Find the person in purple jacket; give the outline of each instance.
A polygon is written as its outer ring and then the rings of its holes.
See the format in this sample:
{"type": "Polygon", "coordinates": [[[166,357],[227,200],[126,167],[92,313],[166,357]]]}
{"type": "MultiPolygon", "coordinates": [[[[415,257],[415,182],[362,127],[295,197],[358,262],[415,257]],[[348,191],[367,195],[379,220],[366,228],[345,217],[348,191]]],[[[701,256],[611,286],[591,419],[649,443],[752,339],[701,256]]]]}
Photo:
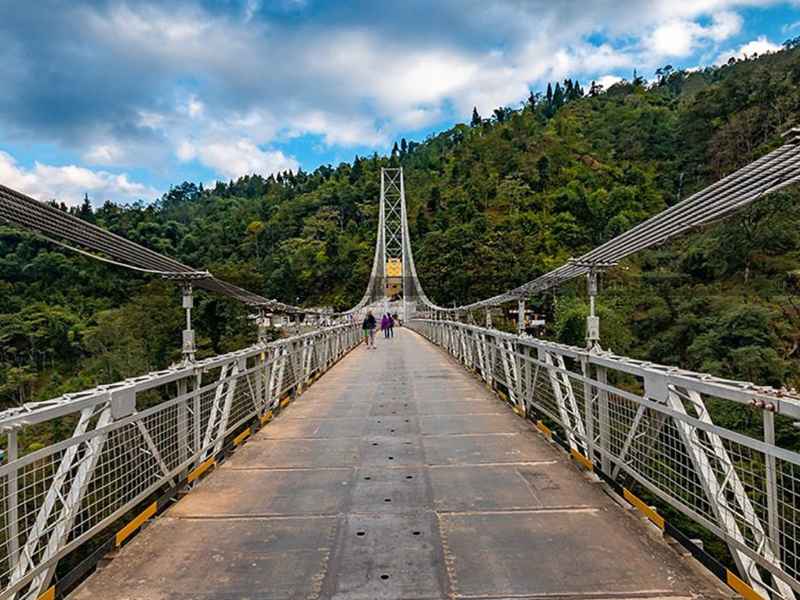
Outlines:
{"type": "Polygon", "coordinates": [[[391,317],[386,312],[381,319],[381,329],[384,334],[384,338],[389,338],[389,330],[391,317]]]}

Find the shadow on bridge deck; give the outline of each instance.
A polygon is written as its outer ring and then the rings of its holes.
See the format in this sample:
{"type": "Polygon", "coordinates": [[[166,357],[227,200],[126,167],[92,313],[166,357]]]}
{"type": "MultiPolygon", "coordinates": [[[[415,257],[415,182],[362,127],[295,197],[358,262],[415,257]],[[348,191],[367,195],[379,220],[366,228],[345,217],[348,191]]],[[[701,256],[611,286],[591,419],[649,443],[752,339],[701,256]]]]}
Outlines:
{"type": "Polygon", "coordinates": [[[624,510],[500,401],[438,349],[408,330],[401,330],[394,340],[379,339],[377,351],[359,347],[190,493],[119,552],[116,558],[71,596],[80,600],[103,598],[149,600],[173,598],[222,599],[303,598],[565,598],[722,597],[728,594],[660,539],[634,513],[624,510]]]}

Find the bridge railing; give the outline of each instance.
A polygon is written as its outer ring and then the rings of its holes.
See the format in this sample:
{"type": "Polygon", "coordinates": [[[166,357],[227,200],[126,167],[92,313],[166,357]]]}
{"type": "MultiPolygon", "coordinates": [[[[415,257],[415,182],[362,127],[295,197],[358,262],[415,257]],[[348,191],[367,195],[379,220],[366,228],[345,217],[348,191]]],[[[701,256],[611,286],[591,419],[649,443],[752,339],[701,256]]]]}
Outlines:
{"type": "Polygon", "coordinates": [[[264,425],[290,394],[296,394],[361,341],[354,325],[340,325],[188,364],[46,402],[34,403],[0,414],[0,430],[5,437],[9,461],[0,468],[0,598],[36,598],[49,587],[58,560],[92,538],[147,499],[163,491],[190,482],[211,465],[235,435],[257,419],[264,425]],[[30,452],[32,439],[50,439],[46,445],[30,452]]]}
{"type": "MultiPolygon", "coordinates": [[[[536,425],[549,436],[554,431],[576,460],[611,482],[633,482],[725,541],[742,577],[762,598],[794,598],[794,591],[800,591],[800,454],[776,443],[776,432],[797,442],[794,425],[800,418],[800,400],[786,392],[640,361],[608,353],[581,349],[452,321],[416,319],[409,326],[442,347],[491,386],[501,391],[521,414],[539,419],[536,425]]],[[[651,511],[652,520],[663,529],[666,521],[651,511]]],[[[735,584],[739,580],[728,571],[727,582],[735,584]]]]}

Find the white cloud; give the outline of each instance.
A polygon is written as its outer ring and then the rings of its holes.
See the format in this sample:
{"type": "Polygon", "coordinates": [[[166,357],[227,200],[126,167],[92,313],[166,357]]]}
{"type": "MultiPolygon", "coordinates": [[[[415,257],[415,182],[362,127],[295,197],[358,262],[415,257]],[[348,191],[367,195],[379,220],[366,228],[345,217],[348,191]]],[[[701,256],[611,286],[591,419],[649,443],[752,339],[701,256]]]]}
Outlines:
{"type": "MultiPolygon", "coordinates": [[[[474,16],[504,25],[509,32],[526,29],[526,34],[479,50],[431,38],[411,40],[383,33],[384,24],[365,28],[343,22],[318,30],[309,25],[298,32],[282,30],[251,18],[260,3],[246,4],[245,24],[210,15],[199,10],[184,10],[170,14],[152,7],[136,9],[124,4],[96,17],[94,29],[127,52],[142,52],[158,63],[179,70],[201,70],[214,88],[244,89],[250,105],[243,111],[224,110],[194,96],[180,111],[194,121],[206,117],[202,128],[215,129],[238,122],[232,134],[251,139],[260,147],[283,135],[296,136],[308,133],[323,136],[326,145],[385,146],[399,129],[432,124],[451,105],[460,116],[468,115],[474,105],[487,114],[497,106],[515,104],[525,98],[529,86],[570,76],[592,75],[616,69],[653,66],[665,57],[688,55],[704,44],[720,42],[741,30],[742,18],[728,8],[740,3],[721,0],[706,1],[670,8],[627,2],[615,12],[598,5],[580,10],[567,6],[538,12],[524,5],[502,4],[476,11],[474,16]],[[627,39],[645,30],[644,42],[617,48],[607,43],[595,45],[580,40],[608,20],[631,21],[623,33],[627,39]],[[272,125],[261,134],[253,134],[243,124],[254,114],[272,125]],[[264,56],[270,57],[268,71],[263,71],[264,56]],[[704,16],[711,20],[704,26],[695,20],[704,16]],[[258,108],[252,103],[261,94],[264,100],[258,108]]],[[[181,124],[182,135],[204,136],[194,125],[181,124]]],[[[461,14],[457,18],[465,25],[471,17],[461,14]]],[[[445,11],[461,9],[445,6],[445,11]]]]}
{"type": "Polygon", "coordinates": [[[796,21],[798,22],[788,23],[782,26],[781,30],[784,35],[789,34],[795,31],[800,30],[800,21],[796,21]]]}
{"type": "Polygon", "coordinates": [[[114,143],[106,143],[93,146],[85,153],[82,158],[91,164],[104,165],[109,165],[118,164],[127,156],[122,147],[114,143]]]}
{"type": "Polygon", "coordinates": [[[184,140],[177,145],[176,151],[176,155],[181,162],[187,162],[195,159],[197,155],[195,147],[191,142],[184,140]]]}
{"type": "MultiPolygon", "coordinates": [[[[372,56],[385,64],[383,77],[373,81],[372,92],[381,104],[391,110],[435,102],[439,102],[443,98],[453,95],[475,80],[481,67],[481,60],[476,60],[470,56],[436,50],[417,52],[407,52],[401,59],[389,60],[379,49],[379,41],[375,39],[375,45],[372,49],[372,56]]],[[[362,75],[369,80],[379,68],[376,64],[362,75]]]]}
{"type": "Polygon", "coordinates": [[[205,108],[203,102],[198,99],[195,95],[191,95],[188,100],[185,109],[186,113],[192,118],[194,119],[202,116],[204,112],[205,108]]]}
{"type": "Polygon", "coordinates": [[[201,144],[193,144],[189,142],[183,142],[179,145],[178,156],[181,160],[186,161],[196,159],[205,165],[213,169],[224,178],[234,179],[247,174],[256,174],[267,175],[288,170],[296,171],[299,167],[299,163],[294,159],[285,155],[280,151],[270,150],[264,151],[251,141],[246,139],[226,140],[207,141],[201,144]]]}
{"type": "Polygon", "coordinates": [[[621,77],[614,75],[605,75],[596,79],[596,83],[602,86],[604,90],[607,90],[615,84],[623,80],[621,77]]]}
{"type": "Polygon", "coordinates": [[[60,166],[47,165],[37,162],[32,169],[26,169],[19,165],[10,154],[0,151],[0,180],[3,184],[43,201],[54,199],[69,205],[79,204],[87,192],[94,205],[98,205],[107,200],[124,203],[140,200],[150,201],[159,196],[159,192],[153,188],[130,180],[127,174],[115,174],[104,171],[95,171],[74,165],[60,166]]]}
{"type": "Polygon", "coordinates": [[[692,52],[695,40],[697,25],[686,21],[671,21],[656,28],[649,41],[650,48],[657,54],[663,56],[684,56],[692,52]]]}
{"type": "Polygon", "coordinates": [[[681,57],[690,55],[701,45],[708,41],[719,42],[729,38],[741,30],[742,20],[738,14],[730,12],[720,12],[712,15],[711,25],[703,26],[694,21],[686,19],[674,19],[658,25],[646,41],[646,45],[656,56],[669,57],[681,57]]]}
{"type": "Polygon", "coordinates": [[[782,46],[771,42],[764,36],[759,36],[758,38],[744,44],[735,50],[731,50],[720,53],[715,62],[716,65],[721,65],[727,63],[730,58],[734,57],[739,59],[756,55],[761,55],[781,50],[782,46]]]}
{"type": "Polygon", "coordinates": [[[137,125],[141,127],[155,130],[161,128],[166,120],[164,115],[150,111],[142,110],[138,112],[138,118],[137,125]]]}
{"type": "Polygon", "coordinates": [[[741,16],[733,12],[722,12],[714,15],[712,25],[707,30],[710,38],[716,41],[723,41],[739,33],[743,24],[743,20],[741,16]]]}
{"type": "Polygon", "coordinates": [[[394,119],[395,124],[399,127],[411,130],[419,129],[434,124],[442,118],[442,110],[435,106],[430,108],[426,107],[413,108],[404,112],[397,114],[394,119]]]}
{"type": "Polygon", "coordinates": [[[373,119],[367,116],[337,115],[322,111],[314,110],[304,113],[295,115],[290,119],[291,127],[287,132],[289,136],[295,137],[307,134],[321,135],[327,145],[358,146],[356,145],[377,146],[386,145],[389,141],[387,134],[376,127],[373,119]]]}
{"type": "Polygon", "coordinates": [[[245,4],[244,13],[244,21],[249,22],[261,8],[261,0],[246,0],[245,4]]]}
{"type": "MultiPolygon", "coordinates": [[[[66,127],[42,117],[28,127],[47,142],[82,151],[90,165],[147,165],[166,174],[174,165],[197,161],[227,178],[250,172],[266,173],[298,167],[296,159],[270,147],[285,139],[309,134],[322,137],[322,148],[365,146],[384,150],[400,134],[454,118],[468,119],[474,105],[487,117],[499,105],[515,105],[526,98],[529,90],[566,77],[612,85],[618,73],[630,74],[635,67],[645,74],[677,57],[701,64],[703,56],[714,57],[742,27],[740,8],[776,4],[779,0],[702,0],[662,2],[631,0],[587,3],[502,0],[465,6],[463,0],[407,0],[387,10],[354,10],[335,4],[300,19],[275,16],[306,10],[304,0],[241,0],[235,9],[207,9],[201,0],[185,0],[165,6],[150,2],[75,3],[52,13],[59,19],[37,40],[22,39],[0,3],[0,45],[12,38],[29,52],[13,53],[14,60],[0,61],[0,76],[15,93],[11,99],[0,97],[0,128],[15,128],[33,105],[59,105],[64,115],[81,115],[66,127]],[[43,87],[32,75],[49,69],[53,56],[59,56],[59,72],[83,75],[79,85],[98,94],[76,94],[74,77],[43,87]],[[81,52],[63,52],[63,44],[73,44],[75,30],[81,30],[81,52]],[[61,102],[82,100],[77,109],[61,102]],[[10,101],[18,105],[14,111],[5,108],[10,101]]],[[[758,39],[733,52],[764,52],[770,42],[758,39]]],[[[30,9],[35,21],[49,0],[38,0],[37,8],[16,8],[16,13],[30,9]]],[[[35,139],[27,130],[18,139],[35,139]]]]}

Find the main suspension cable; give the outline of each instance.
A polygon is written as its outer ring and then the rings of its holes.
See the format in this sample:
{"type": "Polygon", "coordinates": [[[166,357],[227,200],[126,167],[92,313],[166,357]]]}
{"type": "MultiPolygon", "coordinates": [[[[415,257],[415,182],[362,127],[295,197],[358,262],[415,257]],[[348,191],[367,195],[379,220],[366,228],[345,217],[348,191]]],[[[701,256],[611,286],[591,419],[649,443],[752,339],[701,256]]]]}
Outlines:
{"type": "Polygon", "coordinates": [[[198,270],[72,215],[54,206],[41,202],[8,187],[0,185],[0,219],[12,225],[33,231],[48,241],[93,259],[117,266],[174,280],[189,282],[195,287],[225,295],[245,304],[288,313],[329,314],[320,310],[304,308],[272,300],[219,279],[206,270],[198,270]]]}

